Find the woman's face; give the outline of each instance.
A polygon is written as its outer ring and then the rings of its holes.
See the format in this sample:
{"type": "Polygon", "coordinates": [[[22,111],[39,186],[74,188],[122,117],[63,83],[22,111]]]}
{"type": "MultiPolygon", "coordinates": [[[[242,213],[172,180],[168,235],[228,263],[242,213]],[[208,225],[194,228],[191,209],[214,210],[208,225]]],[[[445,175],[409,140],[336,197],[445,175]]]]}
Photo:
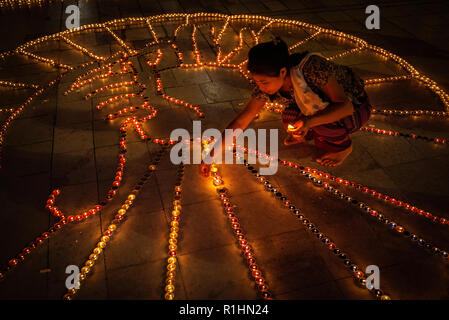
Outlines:
{"type": "Polygon", "coordinates": [[[285,67],[280,70],[280,74],[279,77],[273,77],[265,75],[259,74],[251,74],[251,77],[255,82],[261,91],[263,92],[271,95],[275,93],[283,87],[287,69],[285,67]]]}

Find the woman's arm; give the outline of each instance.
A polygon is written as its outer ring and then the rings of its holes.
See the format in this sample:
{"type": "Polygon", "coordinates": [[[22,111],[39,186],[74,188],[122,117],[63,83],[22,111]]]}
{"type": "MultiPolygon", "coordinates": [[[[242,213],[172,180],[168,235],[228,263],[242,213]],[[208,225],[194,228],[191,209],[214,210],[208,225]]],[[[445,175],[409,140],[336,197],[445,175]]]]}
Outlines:
{"type": "Polygon", "coordinates": [[[328,78],[326,85],[319,89],[330,99],[331,103],[324,109],[319,111],[314,115],[310,117],[306,118],[306,125],[308,128],[330,123],[337,121],[349,115],[353,114],[354,110],[354,107],[352,103],[345,94],[344,90],[341,85],[337,81],[333,75],[328,78]]]}
{"type": "MultiPolygon", "coordinates": [[[[253,98],[251,98],[247,105],[245,109],[241,111],[237,117],[225,128],[228,129],[240,129],[244,130],[255,117],[262,109],[266,101],[253,98]]],[[[202,162],[199,169],[201,174],[206,177],[210,175],[210,165],[202,162]]],[[[216,142],[221,144],[222,148],[221,149],[223,153],[225,143],[225,131],[223,131],[220,140],[216,142]]],[[[215,148],[210,152],[210,156],[213,157],[215,148]]]]}
{"type": "MultiPolygon", "coordinates": [[[[251,98],[246,107],[238,114],[236,118],[227,125],[226,129],[233,129],[231,130],[240,129],[245,130],[250,123],[263,108],[266,101],[253,98],[251,98]]],[[[224,150],[225,142],[225,131],[223,130],[220,141],[217,141],[217,144],[221,142],[222,150],[224,150]]],[[[209,155],[214,156],[214,148],[209,155]]]]}

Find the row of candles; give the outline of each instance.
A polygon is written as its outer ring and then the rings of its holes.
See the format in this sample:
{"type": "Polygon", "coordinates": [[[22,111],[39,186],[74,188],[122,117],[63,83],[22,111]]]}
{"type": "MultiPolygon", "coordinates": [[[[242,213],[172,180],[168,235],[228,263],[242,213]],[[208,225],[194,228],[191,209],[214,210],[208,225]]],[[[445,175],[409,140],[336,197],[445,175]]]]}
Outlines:
{"type": "Polygon", "coordinates": [[[319,230],[317,226],[309,219],[305,215],[302,211],[295,206],[292,201],[289,200],[285,194],[281,193],[280,189],[275,187],[268,179],[259,173],[259,171],[249,164],[246,160],[242,158],[244,164],[250,172],[254,175],[258,182],[263,184],[265,186],[264,190],[274,196],[282,203],[283,207],[290,211],[304,226],[311,233],[329,250],[342,260],[344,265],[347,267],[357,281],[361,288],[368,290],[371,293],[377,298],[383,300],[389,300],[392,298],[380,289],[377,289],[372,286],[366,285],[367,278],[365,274],[362,270],[347,254],[343,252],[331,238],[319,230]]]}
{"type": "Polygon", "coordinates": [[[184,174],[184,166],[182,163],[178,166],[177,173],[177,180],[174,187],[174,198],[172,204],[172,208],[170,220],[170,230],[168,242],[168,255],[166,271],[165,286],[164,288],[165,292],[164,296],[165,300],[173,300],[175,297],[175,287],[176,269],[178,242],[177,240],[180,228],[180,219],[182,208],[181,204],[182,186],[182,182],[184,174]]]}
{"type": "MultiPolygon", "coordinates": [[[[337,247],[336,243],[323,233],[319,231],[317,227],[277,188],[273,186],[267,178],[263,176],[242,157],[242,161],[249,171],[254,174],[258,182],[264,184],[265,190],[273,195],[282,202],[284,207],[286,208],[313,234],[332,252],[338,257],[343,260],[344,265],[348,268],[361,287],[368,290],[376,297],[382,300],[391,300],[390,296],[379,289],[372,287],[366,286],[366,276],[358,265],[354,263],[347,254],[337,247]]],[[[213,185],[217,187],[219,197],[223,204],[225,213],[228,217],[232,228],[236,236],[243,255],[246,259],[257,288],[264,299],[272,299],[268,286],[263,277],[259,267],[256,263],[255,256],[250,246],[243,233],[242,228],[237,217],[233,206],[229,199],[229,191],[223,186],[224,182],[215,164],[211,164],[211,178],[213,185]]],[[[209,144],[215,140],[211,139],[202,141],[203,151],[210,152],[209,144]]],[[[252,151],[245,148],[239,148],[248,153],[252,151]]],[[[238,153],[235,153],[236,157],[240,157],[238,153]]],[[[269,154],[263,156],[270,158],[269,154]]]]}
{"type": "Polygon", "coordinates": [[[32,250],[43,244],[44,240],[49,239],[49,237],[53,235],[65,225],[69,223],[80,222],[90,217],[95,215],[99,212],[117,195],[117,191],[119,187],[123,177],[126,160],[125,154],[126,150],[126,134],[122,134],[122,139],[120,144],[121,148],[121,152],[119,155],[119,159],[116,172],[116,175],[111,187],[106,196],[105,200],[89,209],[74,215],[66,215],[56,204],[56,198],[61,194],[61,190],[57,189],[53,190],[46,203],[45,208],[56,217],[60,220],[52,226],[48,231],[44,232],[31,242],[14,257],[9,260],[7,264],[0,269],[0,280],[4,278],[7,272],[9,272],[20,262],[25,260],[26,255],[30,254],[32,250]]]}
{"type": "MultiPolygon", "coordinates": [[[[402,226],[388,218],[377,210],[373,209],[363,202],[353,199],[336,188],[332,187],[329,183],[321,181],[323,178],[346,186],[350,186],[362,192],[378,198],[397,206],[402,207],[406,210],[412,213],[416,213],[432,221],[442,224],[449,224],[449,219],[439,217],[409,204],[383,194],[364,186],[341,178],[335,177],[327,173],[314,169],[302,166],[293,162],[279,159],[280,163],[288,167],[298,169],[300,174],[311,180],[315,185],[324,187],[328,191],[332,193],[342,200],[357,206],[372,216],[376,217],[379,222],[388,225],[392,230],[403,234],[411,240],[426,248],[431,250],[432,253],[441,255],[444,260],[449,258],[448,252],[437,247],[425,241],[423,238],[409,232],[402,226]]],[[[248,153],[252,153],[259,156],[267,158],[273,158],[266,154],[248,148],[238,147],[241,151],[248,153]]]]}
{"type": "MultiPolygon", "coordinates": [[[[222,176],[220,174],[216,165],[212,164],[210,169],[211,173],[210,177],[214,186],[215,186],[224,209],[224,213],[227,217],[232,230],[236,238],[236,240],[240,248],[242,254],[247,263],[251,275],[255,284],[257,291],[262,298],[266,300],[270,300],[272,299],[268,284],[267,284],[260,267],[256,262],[255,255],[252,248],[243,231],[238,218],[235,207],[230,200],[229,191],[223,187],[224,183],[222,176]]],[[[210,153],[209,145],[213,140],[202,140],[203,152],[210,153]]]]}
{"type": "Polygon", "coordinates": [[[106,227],[105,231],[101,234],[98,242],[81,268],[81,272],[79,276],[78,289],[75,287],[68,289],[67,293],[63,297],[64,300],[72,300],[74,296],[81,288],[82,282],[86,280],[88,276],[93,270],[95,263],[98,261],[99,257],[111,239],[113,234],[117,231],[122,222],[126,220],[127,213],[131,208],[141,189],[155,171],[160,160],[160,155],[164,153],[166,149],[165,145],[159,152],[159,156],[155,158],[153,163],[149,165],[139,182],[127,196],[126,199],[117,211],[110,224],[106,227]]]}
{"type": "Polygon", "coordinates": [[[439,144],[447,144],[448,140],[444,138],[440,138],[436,137],[432,138],[415,134],[413,133],[403,133],[395,131],[388,130],[384,130],[373,127],[361,127],[360,130],[363,131],[376,134],[393,136],[398,137],[402,137],[416,139],[420,139],[425,141],[434,143],[439,144]]]}

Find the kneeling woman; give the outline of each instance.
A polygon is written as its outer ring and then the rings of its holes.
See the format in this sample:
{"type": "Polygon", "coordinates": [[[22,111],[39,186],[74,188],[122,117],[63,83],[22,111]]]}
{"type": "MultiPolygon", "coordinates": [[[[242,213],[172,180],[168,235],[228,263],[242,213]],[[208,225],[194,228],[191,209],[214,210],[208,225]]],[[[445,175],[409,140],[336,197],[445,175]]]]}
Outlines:
{"type": "MultiPolygon", "coordinates": [[[[278,37],[272,41],[259,44],[251,48],[248,55],[248,63],[247,68],[251,77],[257,85],[253,90],[250,101],[244,110],[228,125],[227,129],[240,129],[244,130],[263,108],[266,102],[278,103],[286,107],[282,112],[283,124],[288,133],[287,137],[284,141],[284,145],[292,145],[313,139],[319,152],[316,161],[322,165],[331,166],[339,166],[352,151],[352,144],[349,134],[359,130],[369,119],[371,112],[371,106],[362,81],[349,67],[336,64],[325,59],[321,54],[304,52],[290,55],[286,43],[278,37]]],[[[209,166],[203,163],[200,169],[203,174],[207,174],[209,166]]],[[[223,134],[221,144],[224,145],[223,134]]]]}

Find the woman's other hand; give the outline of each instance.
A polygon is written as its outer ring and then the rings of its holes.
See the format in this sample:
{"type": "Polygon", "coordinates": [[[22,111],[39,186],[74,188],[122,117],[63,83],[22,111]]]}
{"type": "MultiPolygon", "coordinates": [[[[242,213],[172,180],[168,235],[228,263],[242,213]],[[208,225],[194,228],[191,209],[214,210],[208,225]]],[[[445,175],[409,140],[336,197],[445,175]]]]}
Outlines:
{"type": "Polygon", "coordinates": [[[303,117],[303,118],[299,120],[293,124],[288,125],[288,130],[291,134],[292,132],[293,137],[305,137],[309,129],[309,123],[307,119],[308,118],[303,117]]]}

